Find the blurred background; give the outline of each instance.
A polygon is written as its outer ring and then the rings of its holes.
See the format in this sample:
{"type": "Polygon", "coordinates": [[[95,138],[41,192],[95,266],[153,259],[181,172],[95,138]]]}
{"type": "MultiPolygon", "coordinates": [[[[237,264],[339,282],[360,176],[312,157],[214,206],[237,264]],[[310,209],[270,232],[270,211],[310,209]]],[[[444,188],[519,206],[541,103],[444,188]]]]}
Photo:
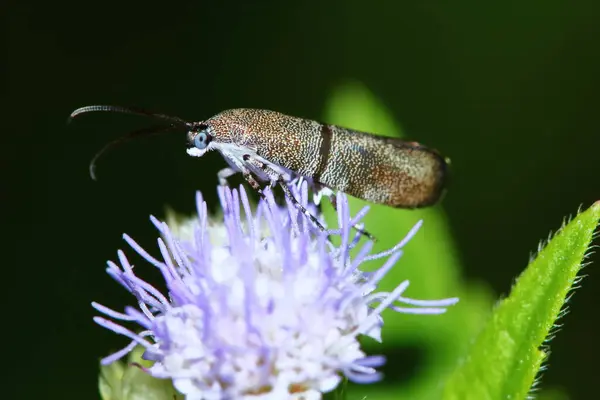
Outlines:
{"type": "MultiPolygon", "coordinates": [[[[0,156],[2,216],[6,259],[4,267],[5,329],[11,337],[5,344],[9,398],[97,399],[98,359],[125,344],[125,340],[92,324],[92,300],[120,309],[133,300],[104,273],[105,262],[125,247],[120,234],[127,232],[152,252],[157,234],[147,217],[151,214],[164,218],[166,205],[182,213],[194,212],[194,190],[201,190],[215,206],[216,172],[226,164],[217,153],[196,160],[186,156],[183,134],[137,140],[110,153],[99,161],[97,183],[88,176],[88,164],[93,154],[109,141],[150,121],[127,115],[93,114],[66,126],[66,118],[74,108],[91,104],[135,105],[197,121],[231,107],[267,108],[306,118],[364,128],[386,135],[399,134],[434,147],[452,159],[453,179],[443,204],[424,212],[429,258],[419,263],[415,254],[399,264],[395,279],[413,278],[415,297],[461,295],[461,306],[435,322],[395,319],[384,333],[384,346],[369,346],[388,355],[387,380],[376,389],[359,389],[375,398],[432,397],[428,389],[442,382],[497,299],[508,294],[515,277],[522,271],[539,242],[562,225],[563,218],[600,199],[598,178],[598,113],[600,86],[600,3],[592,1],[388,1],[179,1],[163,3],[106,1],[93,3],[69,0],[60,2],[3,2],[2,96],[4,100],[0,156]]],[[[582,398],[594,388],[600,351],[594,340],[599,325],[600,277],[598,257],[594,257],[560,330],[551,344],[552,353],[540,386],[546,396],[582,398]]],[[[403,223],[416,217],[410,211],[375,209],[370,231],[395,243],[407,232],[403,223]]]]}

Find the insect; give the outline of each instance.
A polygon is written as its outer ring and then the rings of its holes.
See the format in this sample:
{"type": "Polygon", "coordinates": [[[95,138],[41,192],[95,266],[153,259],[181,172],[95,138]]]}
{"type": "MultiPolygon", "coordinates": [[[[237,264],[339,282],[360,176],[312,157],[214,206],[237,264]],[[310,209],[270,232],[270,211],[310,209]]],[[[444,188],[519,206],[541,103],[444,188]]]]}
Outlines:
{"type": "MultiPolygon", "coordinates": [[[[148,116],[160,121],[165,124],[134,131],[109,143],[91,160],[90,173],[95,180],[95,162],[104,151],[115,145],[137,137],[176,131],[187,131],[187,152],[190,156],[201,157],[209,150],[219,151],[229,165],[218,173],[219,183],[225,185],[228,177],[240,172],[247,182],[262,196],[261,183],[280,186],[287,198],[321,230],[325,230],[322,224],[301,204],[295,199],[289,185],[299,179],[305,179],[315,194],[315,203],[319,204],[322,195],[327,197],[335,208],[334,191],[340,191],[369,202],[399,208],[414,209],[433,205],[439,201],[445,190],[449,162],[436,151],[417,143],[386,137],[291,116],[270,110],[243,108],[226,110],[204,121],[191,122],[175,117],[135,108],[106,105],[92,105],[73,110],[69,120],[81,114],[92,112],[114,112],[148,116]]],[[[361,232],[372,238],[365,230],[361,232]]]]}

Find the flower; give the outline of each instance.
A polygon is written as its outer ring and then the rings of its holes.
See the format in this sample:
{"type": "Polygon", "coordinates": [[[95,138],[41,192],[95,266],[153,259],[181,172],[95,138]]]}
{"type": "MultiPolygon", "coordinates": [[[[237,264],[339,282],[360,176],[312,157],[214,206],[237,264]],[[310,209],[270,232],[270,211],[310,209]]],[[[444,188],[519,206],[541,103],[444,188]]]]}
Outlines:
{"type": "MultiPolygon", "coordinates": [[[[145,347],[144,358],[155,362],[146,371],[154,377],[171,379],[175,388],[189,399],[320,399],[321,394],[335,389],[344,375],[351,381],[362,383],[376,382],[381,377],[375,368],[385,363],[383,356],[367,356],[360,348],[358,337],[363,334],[379,341],[383,321],[380,315],[386,307],[403,313],[438,314],[457,302],[456,298],[428,301],[410,299],[402,296],[408,286],[408,281],[402,282],[391,292],[376,292],[377,285],[400,258],[403,247],[418,230],[420,222],[393,249],[370,255],[373,244],[370,240],[362,245],[353,259],[349,252],[358,246],[362,234],[353,229],[367,213],[367,207],[351,218],[346,195],[337,194],[339,229],[322,232],[288,201],[286,206],[278,206],[269,188],[253,214],[245,191],[219,187],[219,194],[224,219],[218,223],[210,219],[201,194],[197,194],[198,216],[175,233],[167,224],[150,217],[162,236],[157,240],[162,259],[155,259],[128,236],[123,236],[126,242],[149,263],[158,268],[165,280],[168,296],[137,276],[123,251],[118,251],[119,265],[109,260],[107,273],[137,298],[138,308],[126,307],[124,312],[118,312],[97,303],[91,305],[109,318],[94,317],[96,323],[131,340],[129,345],[102,360],[105,365],[120,359],[138,345],[145,347]],[[379,270],[368,273],[358,269],[363,262],[384,257],[388,259],[379,270]],[[136,323],[144,329],[138,333],[125,327],[124,323],[136,323]],[[339,236],[341,244],[335,247],[330,240],[331,235],[339,236]]],[[[297,199],[312,212],[317,211],[308,202],[306,184],[294,190],[297,199]]]]}

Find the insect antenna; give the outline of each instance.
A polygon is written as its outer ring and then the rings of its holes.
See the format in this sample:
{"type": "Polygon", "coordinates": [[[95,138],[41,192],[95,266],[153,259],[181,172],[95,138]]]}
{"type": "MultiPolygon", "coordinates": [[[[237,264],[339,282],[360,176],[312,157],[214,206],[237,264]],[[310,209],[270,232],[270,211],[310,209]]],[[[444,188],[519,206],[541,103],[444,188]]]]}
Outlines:
{"type": "Polygon", "coordinates": [[[92,112],[112,112],[136,115],[145,116],[161,120],[170,122],[174,124],[182,125],[190,127],[193,124],[180,118],[159,113],[155,113],[150,111],[135,107],[127,107],[107,105],[92,105],[79,108],[73,111],[70,115],[67,122],[68,123],[76,117],[82,114],[92,112]]]}
{"type": "Polygon", "coordinates": [[[154,126],[133,131],[110,142],[106,145],[99,151],[96,153],[90,162],[89,169],[90,175],[93,180],[97,180],[95,172],[96,167],[96,163],[99,157],[104,153],[111,148],[127,142],[139,137],[156,135],[169,132],[174,130],[180,127],[175,125],[168,126],[164,126],[154,126]]]}
{"type": "Polygon", "coordinates": [[[177,128],[184,127],[192,128],[193,124],[178,117],[170,116],[165,114],[152,112],[141,108],[133,107],[127,107],[108,105],[92,105],[79,108],[73,111],[67,121],[67,125],[76,117],[82,114],[93,112],[112,112],[136,115],[149,117],[170,123],[168,126],[154,126],[133,131],[121,137],[110,142],[99,151],[95,155],[92,159],[89,166],[90,175],[94,181],[96,178],[95,170],[96,162],[101,155],[111,148],[139,137],[156,135],[169,132],[177,128]]]}

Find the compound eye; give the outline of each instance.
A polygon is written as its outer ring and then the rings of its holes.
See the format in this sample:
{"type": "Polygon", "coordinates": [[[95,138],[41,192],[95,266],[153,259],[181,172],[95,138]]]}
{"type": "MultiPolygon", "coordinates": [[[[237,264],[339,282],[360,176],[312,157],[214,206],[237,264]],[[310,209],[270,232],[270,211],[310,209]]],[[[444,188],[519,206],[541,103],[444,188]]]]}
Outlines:
{"type": "Polygon", "coordinates": [[[201,131],[195,136],[194,141],[194,143],[195,147],[201,150],[204,150],[207,146],[210,140],[208,135],[205,131],[201,131]]]}

